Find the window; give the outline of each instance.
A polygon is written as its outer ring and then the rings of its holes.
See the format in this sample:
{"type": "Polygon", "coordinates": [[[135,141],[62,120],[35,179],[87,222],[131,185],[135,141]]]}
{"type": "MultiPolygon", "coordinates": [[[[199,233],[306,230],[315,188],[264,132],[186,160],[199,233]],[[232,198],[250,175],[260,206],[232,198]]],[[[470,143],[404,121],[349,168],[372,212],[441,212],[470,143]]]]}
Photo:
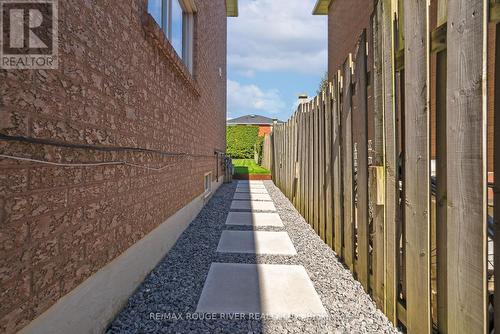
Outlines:
{"type": "Polygon", "coordinates": [[[206,173],[204,177],[204,192],[205,196],[207,196],[211,193],[212,187],[211,189],[212,181],[212,173],[210,172],[208,173],[206,173]]]}
{"type": "Polygon", "coordinates": [[[196,9],[192,0],[148,0],[148,12],[160,26],[177,53],[183,60],[187,68],[192,72],[193,64],[193,40],[194,18],[194,13],[196,9]]]}

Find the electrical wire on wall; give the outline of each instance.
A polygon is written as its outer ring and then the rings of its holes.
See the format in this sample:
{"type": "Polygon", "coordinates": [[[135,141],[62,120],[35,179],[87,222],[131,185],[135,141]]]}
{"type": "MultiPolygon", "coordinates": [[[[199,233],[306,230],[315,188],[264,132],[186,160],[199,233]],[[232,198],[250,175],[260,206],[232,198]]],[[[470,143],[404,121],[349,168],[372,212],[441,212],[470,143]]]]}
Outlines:
{"type": "Polygon", "coordinates": [[[156,171],[161,171],[174,166],[180,163],[171,164],[160,167],[153,167],[146,165],[141,165],[132,163],[125,161],[94,162],[70,163],[61,163],[42,160],[22,157],[3,154],[0,154],[0,158],[4,158],[9,159],[20,161],[32,162],[50,165],[62,167],[88,167],[95,166],[118,165],[122,165],[149,170],[156,171]]]}
{"type": "MultiPolygon", "coordinates": [[[[206,158],[214,158],[214,154],[217,160],[222,151],[215,149],[213,155],[196,154],[181,152],[170,152],[152,149],[132,147],[126,147],[106,146],[83,144],[75,144],[55,141],[51,140],[34,138],[21,136],[11,136],[0,133],[0,140],[11,141],[33,144],[44,145],[67,148],[112,152],[129,152],[152,153],[168,157],[206,158]]],[[[0,158],[51,165],[62,167],[86,167],[95,166],[118,165],[122,165],[154,171],[162,171],[181,162],[172,163],[159,167],[155,167],[148,165],[143,165],[130,162],[123,160],[108,161],[68,163],[55,162],[0,153],[0,158]]]]}

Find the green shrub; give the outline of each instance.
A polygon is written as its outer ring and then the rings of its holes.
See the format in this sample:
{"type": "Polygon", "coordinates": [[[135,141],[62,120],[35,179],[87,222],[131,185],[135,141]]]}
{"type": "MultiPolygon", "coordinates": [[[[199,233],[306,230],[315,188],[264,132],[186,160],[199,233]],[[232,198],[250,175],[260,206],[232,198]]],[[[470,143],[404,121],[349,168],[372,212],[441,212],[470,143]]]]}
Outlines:
{"type": "Polygon", "coordinates": [[[235,126],[226,126],[227,134],[227,147],[226,151],[232,158],[241,159],[254,159],[254,154],[255,146],[258,140],[259,126],[253,126],[237,125],[235,126]]]}

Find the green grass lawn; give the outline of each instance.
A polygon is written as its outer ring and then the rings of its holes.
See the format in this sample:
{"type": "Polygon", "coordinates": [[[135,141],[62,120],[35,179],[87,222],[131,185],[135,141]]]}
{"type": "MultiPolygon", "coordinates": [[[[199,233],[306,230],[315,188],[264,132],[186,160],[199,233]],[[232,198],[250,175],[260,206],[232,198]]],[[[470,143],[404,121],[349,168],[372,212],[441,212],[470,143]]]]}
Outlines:
{"type": "Polygon", "coordinates": [[[234,167],[234,174],[252,174],[269,175],[270,171],[262,167],[255,163],[256,162],[252,159],[234,159],[232,160],[234,167]]]}

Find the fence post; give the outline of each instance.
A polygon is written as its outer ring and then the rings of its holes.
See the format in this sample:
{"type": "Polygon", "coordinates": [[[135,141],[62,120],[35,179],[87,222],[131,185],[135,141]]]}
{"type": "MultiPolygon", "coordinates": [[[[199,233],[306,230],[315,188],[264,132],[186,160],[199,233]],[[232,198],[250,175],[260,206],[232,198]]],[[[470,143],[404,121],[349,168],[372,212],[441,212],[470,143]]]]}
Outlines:
{"type": "Polygon", "coordinates": [[[408,333],[431,333],[430,284],[430,168],[429,150],[430,146],[429,133],[429,47],[428,8],[426,0],[404,0],[405,26],[405,50],[404,54],[405,64],[405,118],[405,176],[405,207],[406,241],[406,302],[406,325],[408,333]]]}

